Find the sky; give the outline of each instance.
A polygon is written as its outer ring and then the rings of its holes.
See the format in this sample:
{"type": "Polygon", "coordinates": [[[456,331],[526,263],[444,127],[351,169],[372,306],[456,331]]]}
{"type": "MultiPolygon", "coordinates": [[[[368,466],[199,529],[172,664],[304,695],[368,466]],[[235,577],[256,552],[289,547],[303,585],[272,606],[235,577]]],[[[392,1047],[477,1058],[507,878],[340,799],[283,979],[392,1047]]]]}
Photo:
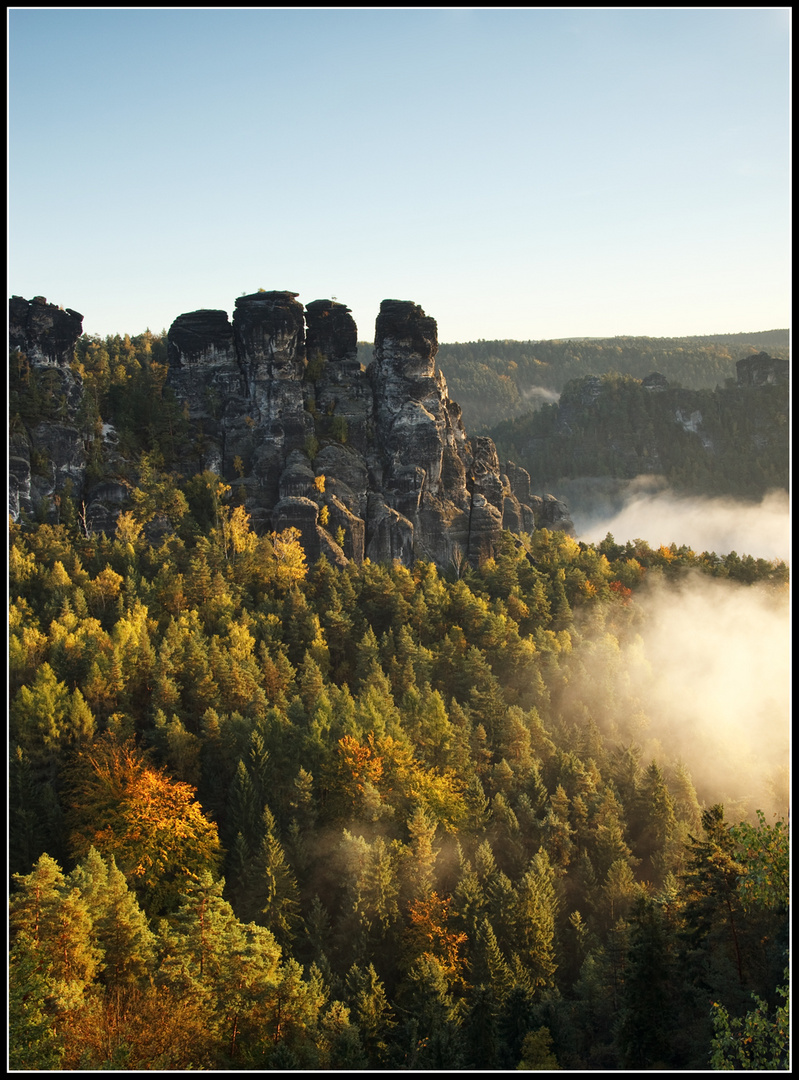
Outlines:
{"type": "Polygon", "coordinates": [[[208,307],[232,311],[236,297],[262,289],[294,291],[302,303],[333,297],[351,308],[362,341],[370,341],[382,299],[413,300],[437,321],[439,341],[735,333],[790,326],[790,8],[427,9],[62,9],[11,8],[8,12],[8,293],[31,299],[35,294],[82,313],[87,334],[160,332],[182,313],[208,307]]]}

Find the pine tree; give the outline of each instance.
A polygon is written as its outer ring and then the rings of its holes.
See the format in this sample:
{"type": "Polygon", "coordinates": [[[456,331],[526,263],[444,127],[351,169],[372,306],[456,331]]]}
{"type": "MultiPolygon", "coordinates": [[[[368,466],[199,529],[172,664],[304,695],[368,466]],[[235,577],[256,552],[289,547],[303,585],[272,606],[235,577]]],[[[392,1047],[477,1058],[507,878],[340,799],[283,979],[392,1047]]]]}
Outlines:
{"type": "Polygon", "coordinates": [[[9,868],[12,874],[29,871],[39,856],[47,850],[59,856],[63,848],[63,825],[62,814],[55,787],[48,770],[35,770],[27,753],[18,745],[12,747],[8,774],[9,794],[8,810],[9,818],[9,868]]]}
{"type": "Polygon", "coordinates": [[[236,1058],[243,1033],[254,1034],[252,1025],[261,1008],[266,1008],[280,981],[279,967],[280,949],[270,931],[252,924],[243,925],[237,920],[230,906],[222,897],[224,882],[216,882],[205,870],[188,888],[181,903],[162,932],[163,955],[158,976],[160,982],[173,988],[179,995],[196,997],[203,1005],[211,1031],[215,1034],[220,1050],[231,1060],[236,1058]]]}
{"type": "Polygon", "coordinates": [[[248,879],[250,904],[254,912],[253,919],[268,929],[280,945],[288,949],[294,937],[299,921],[299,893],[296,879],[286,859],[283,848],[276,834],[275,820],[268,806],[264,806],[262,818],[262,838],[253,860],[248,879]]]}
{"type": "Polygon", "coordinates": [[[18,932],[10,952],[8,982],[8,1045],[9,1049],[8,1066],[10,1071],[34,1071],[58,1070],[63,1056],[63,1046],[55,1028],[55,1020],[47,1004],[50,991],[46,974],[42,972],[36,948],[26,932],[18,932]]]}
{"type": "Polygon", "coordinates": [[[240,833],[249,851],[254,851],[260,838],[263,810],[263,804],[260,805],[259,793],[253,783],[250,772],[242,758],[240,758],[229,790],[227,813],[225,819],[226,836],[233,837],[240,833]]]}
{"type": "Polygon", "coordinates": [[[94,938],[103,956],[102,982],[110,989],[134,986],[147,978],[154,964],[156,940],[140,907],[123,874],[118,870],[112,854],[106,863],[95,849],[91,848],[87,855],[69,876],[68,883],[74,885],[84,898],[92,918],[94,938]]]}
{"type": "Polygon", "coordinates": [[[391,1030],[397,1023],[383,984],[378,976],[373,964],[369,963],[364,970],[357,965],[353,965],[347,975],[346,982],[349,1000],[354,1018],[357,1023],[369,1067],[373,1069],[384,1068],[387,1064],[389,1048],[388,1038],[391,1030]]]}
{"type": "Polygon", "coordinates": [[[83,738],[93,730],[93,716],[81,714],[72,718],[71,713],[76,705],[76,700],[65,684],[57,679],[55,673],[49,663],[45,662],[39,668],[31,686],[22,686],[12,703],[10,718],[10,732],[12,740],[23,748],[32,762],[42,766],[56,758],[62,746],[67,746],[76,737],[83,738]],[[71,723],[73,718],[79,729],[74,731],[71,723]]]}
{"type": "Polygon", "coordinates": [[[86,987],[90,986],[102,965],[102,953],[94,942],[92,922],[88,906],[77,888],[69,886],[58,864],[44,853],[28,875],[15,875],[16,890],[10,901],[10,923],[13,937],[23,934],[28,954],[36,963],[36,971],[46,979],[49,997],[58,1013],[79,1007],[86,987]]]}
{"type": "Polygon", "coordinates": [[[408,820],[407,826],[410,839],[410,844],[402,861],[402,895],[404,900],[423,899],[429,896],[433,889],[435,864],[438,851],[434,846],[434,840],[437,828],[437,822],[423,806],[417,806],[408,820]]]}
{"type": "Polygon", "coordinates": [[[653,761],[646,770],[640,782],[636,811],[637,825],[636,848],[645,861],[641,873],[659,885],[672,865],[672,842],[676,825],[673,803],[662,773],[657,763],[653,761]]]}
{"type": "Polygon", "coordinates": [[[389,845],[381,835],[370,841],[345,829],[338,849],[344,888],[343,917],[339,925],[340,943],[344,955],[350,963],[363,963],[372,958],[383,958],[392,952],[390,946],[399,928],[399,902],[400,883],[398,877],[399,845],[389,845]]]}
{"type": "Polygon", "coordinates": [[[467,814],[464,824],[464,831],[475,836],[479,836],[485,828],[490,818],[490,805],[481,782],[477,776],[472,776],[464,793],[463,798],[466,806],[467,814]]]}
{"type": "Polygon", "coordinates": [[[449,983],[442,962],[431,954],[427,953],[418,957],[409,969],[400,999],[403,1005],[414,1019],[413,1037],[413,1049],[419,1057],[408,1062],[408,1067],[431,1068],[440,1067],[441,1050],[446,1042],[459,1045],[459,1010],[458,1003],[451,993],[449,983]]]}
{"type": "Polygon", "coordinates": [[[557,965],[554,947],[555,925],[558,905],[555,890],[555,871],[543,847],[535,856],[518,886],[518,925],[520,934],[519,951],[522,961],[529,972],[533,986],[548,987],[554,985],[554,975],[557,965]]]}
{"type": "Polygon", "coordinates": [[[675,1059],[675,1001],[678,990],[675,980],[676,941],[662,908],[649,899],[642,896],[636,903],[630,919],[630,945],[625,972],[619,1033],[617,1039],[625,1069],[680,1067],[685,1063],[675,1059]]]}
{"type": "Polygon", "coordinates": [[[318,1024],[317,1047],[319,1051],[319,1068],[351,1071],[367,1068],[367,1061],[357,1024],[351,1022],[349,1008],[339,1001],[332,1001],[321,1017],[318,1024]]]}
{"type": "Polygon", "coordinates": [[[533,1070],[554,1071],[560,1068],[556,1057],[551,1049],[552,1040],[548,1027],[541,1027],[536,1031],[527,1033],[521,1047],[521,1060],[517,1066],[517,1070],[533,1070]]]}

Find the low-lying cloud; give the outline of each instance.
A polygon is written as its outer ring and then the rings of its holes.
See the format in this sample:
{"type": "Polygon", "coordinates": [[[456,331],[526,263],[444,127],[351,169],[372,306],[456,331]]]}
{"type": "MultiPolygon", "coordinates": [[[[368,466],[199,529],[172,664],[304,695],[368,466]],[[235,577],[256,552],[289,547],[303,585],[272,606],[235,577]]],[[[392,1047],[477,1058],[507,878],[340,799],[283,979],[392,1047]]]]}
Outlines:
{"type": "Polygon", "coordinates": [[[549,388],[538,386],[534,386],[520,390],[520,395],[523,401],[530,403],[536,406],[546,404],[557,403],[560,398],[560,393],[549,388]]]}
{"type": "Polygon", "coordinates": [[[578,538],[586,542],[600,542],[610,532],[618,543],[639,539],[647,541],[653,549],[663,544],[686,545],[697,552],[714,551],[720,555],[735,551],[741,556],[790,561],[790,526],[788,493],[783,490],[771,491],[758,504],[721,497],[706,498],[676,495],[657,477],[640,477],[635,480],[609,482],[573,481],[558,487],[558,493],[569,505],[578,538]]]}
{"type": "Polygon", "coordinates": [[[643,768],[653,760],[668,770],[680,763],[688,767],[702,804],[723,803],[729,820],[739,820],[761,809],[769,816],[787,814],[790,749],[790,627],[787,588],[760,584],[749,586],[693,572],[674,584],[653,573],[634,599],[640,615],[633,634],[619,643],[586,627],[577,648],[579,676],[571,683],[565,704],[567,714],[574,708],[576,722],[586,713],[592,716],[611,746],[638,745],[643,768]]]}
{"type": "MultiPolygon", "coordinates": [[[[635,594],[641,617],[635,640],[624,643],[615,656],[589,638],[584,643],[588,679],[610,683],[609,696],[625,701],[606,733],[616,741],[633,741],[643,748],[642,762],[685,763],[704,803],[723,802],[733,820],[761,808],[768,814],[787,812],[790,750],[790,626],[788,589],[762,584],[747,586],[693,572],[675,585],[651,573],[646,587],[635,594]]],[[[769,492],[758,504],[723,498],[684,497],[673,493],[660,477],[640,477],[632,481],[573,481],[561,495],[569,505],[579,539],[599,543],[610,532],[618,543],[641,539],[654,548],[673,543],[700,552],[707,551],[789,562],[790,556],[789,495],[784,491],[769,492]]],[[[579,693],[591,694],[589,682],[579,693]]]]}
{"type": "Polygon", "coordinates": [[[658,744],[673,758],[681,758],[688,766],[701,797],[708,802],[722,802],[747,814],[759,808],[769,813],[786,813],[790,728],[790,630],[787,591],[767,586],[746,586],[697,574],[692,574],[676,588],[658,585],[642,596],[645,619],[640,632],[649,670],[641,676],[639,690],[650,724],[640,733],[653,758],[658,744]]]}

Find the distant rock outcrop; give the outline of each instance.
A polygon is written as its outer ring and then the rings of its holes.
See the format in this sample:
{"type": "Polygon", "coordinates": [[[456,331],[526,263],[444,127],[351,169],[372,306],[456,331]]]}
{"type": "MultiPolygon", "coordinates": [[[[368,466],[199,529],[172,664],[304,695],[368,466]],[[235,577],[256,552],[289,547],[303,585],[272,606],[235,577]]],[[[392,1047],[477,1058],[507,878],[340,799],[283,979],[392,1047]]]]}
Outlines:
{"type": "MultiPolygon", "coordinates": [[[[551,485],[558,490],[575,479],[604,477],[631,479],[645,475],[666,477],[677,491],[758,497],[773,488],[787,486],[789,414],[789,363],[762,353],[737,361],[737,386],[731,383],[714,389],[694,390],[671,384],[657,371],[640,380],[612,373],[573,380],[565,385],[558,404],[546,413],[534,413],[525,421],[516,421],[513,436],[504,442],[504,450],[524,463],[537,485],[551,485]]],[[[530,497],[538,525],[547,524],[547,508],[530,497]]]]}
{"type": "Polygon", "coordinates": [[[737,383],[739,387],[754,387],[789,382],[789,363],[787,359],[781,358],[774,358],[762,352],[742,359],[736,362],[737,383]]]}

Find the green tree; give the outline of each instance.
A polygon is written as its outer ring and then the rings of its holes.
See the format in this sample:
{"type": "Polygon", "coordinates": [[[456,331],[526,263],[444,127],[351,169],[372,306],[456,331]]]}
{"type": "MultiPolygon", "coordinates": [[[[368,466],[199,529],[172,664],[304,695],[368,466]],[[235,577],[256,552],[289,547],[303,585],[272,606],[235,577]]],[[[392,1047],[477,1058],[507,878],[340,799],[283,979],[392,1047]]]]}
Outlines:
{"type": "Polygon", "coordinates": [[[693,839],[688,870],[683,875],[686,899],[684,936],[687,947],[695,962],[712,952],[713,963],[735,971],[739,985],[744,982],[744,960],[741,934],[742,906],[737,884],[744,873],[744,866],[736,860],[733,839],[725,822],[723,805],[717,804],[702,812],[704,839],[693,839]]]}
{"type": "Polygon", "coordinates": [[[347,975],[346,983],[351,1010],[360,1032],[369,1067],[374,1069],[384,1068],[388,1060],[390,1031],[397,1023],[383,983],[378,976],[373,964],[369,963],[365,969],[353,964],[347,975]]]}
{"type": "Polygon", "coordinates": [[[343,917],[340,924],[341,944],[344,955],[352,962],[362,963],[372,957],[384,956],[390,951],[390,943],[396,945],[394,938],[399,928],[399,901],[400,884],[398,876],[399,847],[389,843],[381,836],[377,836],[371,841],[344,828],[339,848],[339,860],[344,888],[343,917]]]}
{"type": "Polygon", "coordinates": [[[190,509],[186,497],[179,486],[177,476],[160,472],[157,462],[158,455],[142,454],[139,465],[139,483],[132,493],[133,506],[137,521],[144,524],[159,516],[165,517],[174,527],[190,509]]]}
{"type": "Polygon", "coordinates": [[[552,1037],[547,1027],[541,1027],[535,1031],[531,1031],[525,1036],[521,1050],[521,1059],[516,1070],[528,1070],[555,1071],[560,1069],[556,1057],[552,1051],[552,1037]]]}
{"type": "Polygon", "coordinates": [[[280,949],[269,931],[253,924],[243,925],[236,918],[230,906],[222,897],[224,882],[215,882],[208,871],[203,871],[189,886],[179,906],[161,932],[163,955],[159,969],[159,980],[184,995],[197,996],[203,1003],[212,1029],[229,1061],[237,1059],[241,1038],[254,1038],[258,1028],[258,1017],[278,988],[280,949]]]}
{"type": "Polygon", "coordinates": [[[555,950],[555,927],[558,905],[555,887],[555,871],[543,847],[533,858],[518,887],[518,904],[519,950],[522,960],[530,974],[532,986],[547,987],[554,985],[554,975],[557,965],[555,950]]]}
{"type": "Polygon", "coordinates": [[[39,763],[58,756],[62,748],[73,747],[77,748],[91,740],[94,730],[94,717],[79,689],[70,692],[65,683],[59,681],[49,663],[45,662],[39,668],[31,686],[21,686],[11,707],[11,736],[25,751],[29,757],[39,763]]]}
{"type": "Polygon", "coordinates": [[[737,1067],[746,1070],[790,1070],[789,1040],[790,1026],[789,999],[789,975],[787,967],[784,973],[784,985],[777,990],[783,1001],[772,1014],[766,1002],[753,994],[754,1006],[740,1019],[731,1018],[726,1008],[718,1002],[713,1002],[713,1036],[710,1059],[712,1070],[733,1070],[737,1067]]]}
{"type": "Polygon", "coordinates": [[[648,898],[640,897],[630,917],[630,945],[625,972],[619,1028],[617,1039],[625,1068],[641,1070],[654,1067],[681,1066],[680,1058],[675,1059],[675,1049],[679,1042],[675,1037],[674,1025],[679,1012],[675,1008],[679,987],[676,969],[676,939],[663,908],[648,898]]]}
{"type": "Polygon", "coordinates": [[[9,1047],[8,1066],[11,1071],[39,1071],[59,1069],[63,1054],[63,1046],[55,1028],[55,1019],[48,1007],[49,987],[47,976],[41,969],[36,947],[27,933],[21,932],[16,936],[10,952],[8,979],[8,1026],[9,1047]]]}
{"type": "Polygon", "coordinates": [[[126,879],[116,866],[113,855],[106,861],[93,846],[67,878],[67,884],[75,887],[85,900],[92,919],[94,939],[103,956],[101,980],[108,989],[116,991],[143,983],[152,971],[156,953],[156,939],[134,894],[129,888],[126,879]]]}
{"type": "MultiPolygon", "coordinates": [[[[35,970],[45,979],[48,990],[48,1000],[64,1022],[68,1012],[79,1007],[85,991],[92,983],[102,965],[102,953],[95,943],[91,916],[87,904],[77,888],[70,886],[57,863],[44,853],[28,875],[14,875],[16,888],[10,900],[10,921],[12,940],[23,934],[18,955],[36,963],[35,970]]],[[[17,970],[18,975],[31,965],[24,961],[17,970]]]]}
{"type": "Polygon", "coordinates": [[[636,849],[645,861],[640,872],[657,885],[661,884],[666,874],[673,864],[672,839],[675,833],[676,821],[672,799],[659,766],[653,760],[641,779],[638,793],[636,849]]]}
{"type": "Polygon", "coordinates": [[[296,879],[287,861],[283,847],[278,838],[274,816],[266,805],[262,817],[262,838],[251,865],[249,875],[249,890],[252,906],[255,910],[254,920],[269,929],[279,944],[285,948],[290,946],[299,925],[299,892],[296,879]]]}

